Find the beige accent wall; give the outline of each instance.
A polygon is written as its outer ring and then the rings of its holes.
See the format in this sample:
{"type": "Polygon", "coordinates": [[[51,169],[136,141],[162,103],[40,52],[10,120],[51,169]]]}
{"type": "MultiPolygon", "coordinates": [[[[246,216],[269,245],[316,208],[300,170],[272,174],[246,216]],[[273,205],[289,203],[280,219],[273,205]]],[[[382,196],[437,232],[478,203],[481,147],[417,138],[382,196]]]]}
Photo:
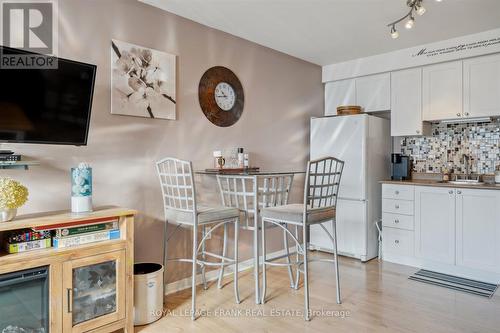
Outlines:
{"type": "MultiPolygon", "coordinates": [[[[27,185],[30,191],[29,203],[20,210],[19,214],[70,208],[70,184],[69,169],[83,160],[92,164],[94,176],[94,206],[113,204],[134,208],[141,212],[136,221],[136,261],[161,261],[163,237],[163,216],[161,194],[153,162],[167,156],[192,160],[196,170],[212,166],[212,150],[219,148],[243,147],[251,153],[251,163],[264,169],[303,170],[309,155],[309,118],[323,114],[323,92],[320,67],[176,16],[133,0],[59,0],[59,55],[63,57],[96,64],[98,68],[88,146],[83,147],[44,145],[3,145],[42,163],[28,171],[15,170],[9,171],[0,170],[1,175],[9,175],[27,185]],[[177,54],[177,121],[110,115],[110,42],[112,38],[177,54]],[[198,82],[205,70],[218,64],[232,69],[241,80],[245,93],[245,107],[239,122],[228,128],[218,128],[205,118],[198,104],[198,82]]],[[[171,239],[169,249],[172,256],[190,256],[191,250],[189,231],[182,231],[171,239]]],[[[214,180],[198,178],[201,201],[219,203],[214,180]]],[[[175,264],[168,268],[168,283],[190,275],[188,264],[175,264]]],[[[252,233],[243,230],[240,247],[242,260],[250,258],[252,246],[252,233]]],[[[303,177],[296,177],[292,200],[296,202],[301,201],[303,177]]],[[[273,251],[282,248],[281,235],[275,232],[270,237],[270,247],[273,251]]],[[[220,233],[210,241],[213,247],[220,245],[220,233]]]]}

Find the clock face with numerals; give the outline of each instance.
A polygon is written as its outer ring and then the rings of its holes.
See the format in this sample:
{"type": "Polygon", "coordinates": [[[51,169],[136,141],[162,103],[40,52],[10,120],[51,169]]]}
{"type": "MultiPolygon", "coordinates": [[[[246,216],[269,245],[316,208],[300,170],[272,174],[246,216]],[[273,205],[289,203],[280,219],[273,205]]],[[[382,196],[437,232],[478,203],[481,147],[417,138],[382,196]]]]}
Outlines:
{"type": "Polygon", "coordinates": [[[199,100],[200,106],[207,119],[217,126],[223,127],[227,127],[232,125],[238,121],[242,113],[244,104],[244,95],[241,83],[235,74],[227,68],[220,66],[216,66],[207,70],[202,77],[199,84],[199,100]]]}
{"type": "Polygon", "coordinates": [[[221,82],[216,85],[215,91],[215,100],[217,104],[223,111],[227,111],[231,110],[235,103],[236,98],[234,90],[231,85],[225,82],[221,82]]]}

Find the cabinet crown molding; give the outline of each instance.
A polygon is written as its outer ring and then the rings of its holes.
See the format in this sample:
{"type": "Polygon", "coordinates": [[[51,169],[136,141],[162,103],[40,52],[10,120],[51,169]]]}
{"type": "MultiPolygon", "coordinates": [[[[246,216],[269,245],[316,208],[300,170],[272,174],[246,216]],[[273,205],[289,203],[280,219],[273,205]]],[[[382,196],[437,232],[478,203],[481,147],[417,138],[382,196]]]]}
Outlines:
{"type": "Polygon", "coordinates": [[[340,63],[328,65],[322,67],[322,83],[357,77],[399,70],[409,68],[450,61],[463,59],[500,52],[500,28],[428,44],[426,44],[368,57],[356,59],[340,63]]]}

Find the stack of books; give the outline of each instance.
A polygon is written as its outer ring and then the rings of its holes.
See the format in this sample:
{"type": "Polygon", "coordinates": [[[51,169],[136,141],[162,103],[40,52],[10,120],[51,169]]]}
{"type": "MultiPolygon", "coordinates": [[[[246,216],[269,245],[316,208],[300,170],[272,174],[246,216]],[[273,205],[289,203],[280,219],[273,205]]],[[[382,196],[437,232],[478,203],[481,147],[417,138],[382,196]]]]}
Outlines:
{"type": "Polygon", "coordinates": [[[120,237],[120,232],[118,222],[117,220],[97,224],[85,225],[55,229],[53,232],[53,237],[52,244],[54,248],[61,248],[72,247],[90,243],[108,240],[119,239],[120,237]]]}
{"type": "Polygon", "coordinates": [[[39,249],[54,247],[55,248],[64,248],[78,246],[91,243],[109,240],[120,239],[120,233],[118,220],[103,220],[90,224],[75,224],[68,226],[61,225],[58,229],[53,226],[41,226],[31,229],[27,229],[17,230],[9,232],[4,240],[5,248],[8,253],[16,253],[39,249]]]}
{"type": "Polygon", "coordinates": [[[34,231],[30,229],[19,230],[13,231],[7,234],[7,238],[5,244],[5,248],[8,253],[16,253],[39,249],[47,248],[51,247],[51,231],[34,231]]]}

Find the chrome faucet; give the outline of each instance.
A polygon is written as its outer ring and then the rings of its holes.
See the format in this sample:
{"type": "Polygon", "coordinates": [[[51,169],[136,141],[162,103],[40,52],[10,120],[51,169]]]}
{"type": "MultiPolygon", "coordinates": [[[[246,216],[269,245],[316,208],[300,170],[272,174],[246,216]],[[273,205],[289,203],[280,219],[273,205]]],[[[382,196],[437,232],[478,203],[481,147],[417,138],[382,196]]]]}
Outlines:
{"type": "Polygon", "coordinates": [[[466,154],[463,154],[462,157],[463,162],[465,165],[465,172],[466,180],[470,179],[470,156],[466,154]]]}

